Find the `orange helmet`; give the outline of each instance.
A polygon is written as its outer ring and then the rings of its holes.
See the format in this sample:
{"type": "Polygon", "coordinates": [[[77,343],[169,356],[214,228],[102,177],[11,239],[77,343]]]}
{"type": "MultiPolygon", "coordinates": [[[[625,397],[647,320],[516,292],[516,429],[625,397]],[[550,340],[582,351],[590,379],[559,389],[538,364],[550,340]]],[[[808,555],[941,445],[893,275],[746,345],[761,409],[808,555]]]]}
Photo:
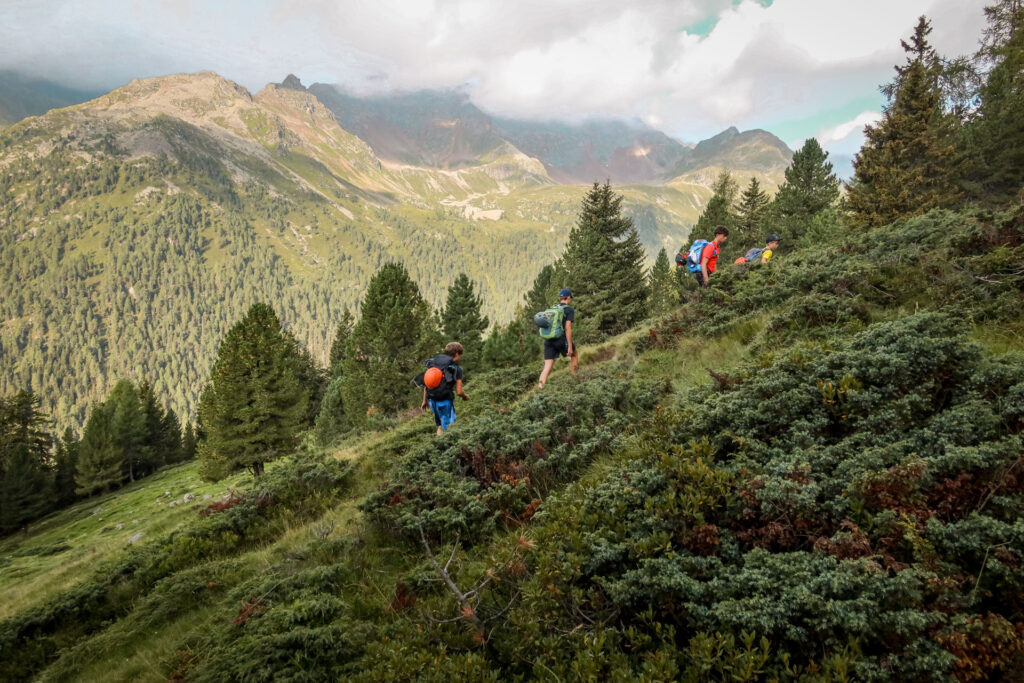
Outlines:
{"type": "Polygon", "coordinates": [[[425,372],[423,380],[427,389],[436,389],[441,383],[443,379],[443,371],[435,367],[431,367],[425,372]]]}

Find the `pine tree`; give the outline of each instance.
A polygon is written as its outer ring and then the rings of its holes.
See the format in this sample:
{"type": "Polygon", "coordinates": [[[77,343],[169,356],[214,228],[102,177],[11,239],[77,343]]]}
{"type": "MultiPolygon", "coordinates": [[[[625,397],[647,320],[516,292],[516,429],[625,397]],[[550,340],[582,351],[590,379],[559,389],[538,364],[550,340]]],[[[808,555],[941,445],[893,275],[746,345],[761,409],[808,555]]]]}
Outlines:
{"type": "Polygon", "coordinates": [[[312,426],[320,408],[320,404],[327,386],[329,377],[327,369],[323,368],[317,363],[309,349],[301,344],[288,330],[283,333],[290,337],[292,343],[297,351],[296,377],[301,385],[307,392],[309,397],[306,411],[303,417],[303,425],[312,426]]]}
{"type": "Polygon", "coordinates": [[[969,128],[966,144],[976,160],[973,166],[977,195],[1000,202],[1024,196],[1024,117],[1021,113],[1024,109],[1024,5],[1017,0],[1012,2],[1003,2],[985,9],[990,21],[980,57],[985,59],[993,65],[980,92],[980,103],[976,120],[969,128]]]}
{"type": "Polygon", "coordinates": [[[314,434],[318,444],[325,446],[330,445],[347,431],[350,426],[345,415],[343,396],[344,376],[340,374],[329,382],[314,424],[314,434]]]}
{"type": "Polygon", "coordinates": [[[487,368],[497,368],[520,367],[536,362],[541,356],[542,342],[535,325],[525,317],[524,309],[520,308],[512,320],[507,325],[494,327],[484,344],[482,352],[484,364],[487,368]]]}
{"type": "Polygon", "coordinates": [[[721,197],[726,201],[726,208],[731,210],[734,206],[739,192],[739,186],[736,180],[732,176],[728,169],[723,169],[716,178],[715,182],[711,186],[712,193],[721,197]]]}
{"type": "Polygon", "coordinates": [[[199,407],[199,415],[203,436],[198,448],[204,478],[217,480],[238,469],[247,468],[256,478],[263,473],[266,462],[295,448],[309,401],[309,391],[299,380],[301,357],[294,338],[283,329],[277,316],[269,305],[259,303],[253,305],[242,319],[231,328],[220,345],[217,359],[211,371],[211,377],[202,394],[199,407]]]}
{"type": "Polygon", "coordinates": [[[164,412],[157,400],[151,384],[147,381],[143,381],[139,387],[138,392],[143,421],[143,446],[148,456],[145,470],[138,473],[143,476],[170,462],[167,458],[162,438],[161,422],[164,416],[164,412]]]}
{"type": "Polygon", "coordinates": [[[679,301],[675,279],[666,249],[662,248],[659,252],[654,265],[651,270],[649,278],[650,298],[650,313],[655,316],[661,316],[675,309],[679,301]]]}
{"type": "Polygon", "coordinates": [[[798,239],[816,215],[835,204],[840,194],[839,184],[831,163],[827,161],[828,155],[815,138],[809,138],[794,154],[790,165],[785,172],[785,180],[778,190],[771,208],[781,223],[785,240],[798,239]]]}
{"type": "Polygon", "coordinates": [[[897,67],[896,79],[882,89],[889,99],[880,122],[865,128],[866,142],[854,160],[854,177],[848,188],[848,206],[860,220],[869,226],[885,225],[900,217],[924,213],[933,208],[951,205],[959,199],[960,193],[955,183],[959,179],[961,162],[952,140],[952,119],[943,109],[944,96],[939,86],[938,57],[926,39],[932,29],[926,18],[922,16],[909,43],[900,41],[907,55],[907,64],[897,67]]]}
{"type": "Polygon", "coordinates": [[[760,184],[756,178],[752,177],[749,184],[742,194],[738,208],[738,214],[736,224],[736,235],[729,235],[734,244],[738,244],[745,252],[748,247],[763,245],[764,234],[763,226],[770,200],[765,192],[761,189],[760,184]]]}
{"type": "Polygon", "coordinates": [[[53,439],[46,430],[47,416],[39,409],[40,401],[32,392],[22,390],[8,399],[0,399],[0,531],[9,531],[20,527],[46,513],[52,506],[51,502],[53,489],[52,476],[49,470],[49,453],[53,439]]]}
{"type": "Polygon", "coordinates": [[[465,350],[465,358],[459,363],[468,369],[472,369],[480,364],[483,341],[483,335],[490,323],[487,317],[481,314],[482,298],[475,293],[473,284],[465,273],[461,273],[449,288],[446,302],[441,318],[442,329],[447,341],[456,341],[462,344],[465,350]]]}
{"type": "Polygon", "coordinates": [[[723,226],[732,230],[736,227],[737,219],[734,207],[738,190],[738,185],[727,169],[723,169],[711,187],[713,194],[690,234],[693,239],[711,239],[717,226],[723,226]]]}
{"type": "Polygon", "coordinates": [[[182,436],[181,461],[186,462],[195,459],[197,454],[197,439],[194,426],[189,422],[183,431],[182,436]]]}
{"type": "Polygon", "coordinates": [[[111,422],[112,436],[115,446],[120,452],[123,475],[129,482],[147,474],[153,469],[152,464],[153,453],[147,441],[145,417],[138,391],[130,380],[122,379],[117,382],[105,401],[111,409],[111,422]]]}
{"type": "Polygon", "coordinates": [[[167,407],[160,420],[158,437],[155,441],[161,453],[160,462],[168,464],[176,463],[183,460],[182,443],[182,434],[180,422],[175,412],[167,407]]]}
{"type": "Polygon", "coordinates": [[[71,427],[66,427],[62,437],[57,440],[54,456],[55,475],[54,490],[56,503],[60,507],[67,506],[76,500],[77,496],[75,492],[75,477],[77,470],[79,451],[79,442],[71,427]]]}
{"type": "Polygon", "coordinates": [[[364,423],[368,413],[393,414],[412,405],[418,395],[410,380],[422,369],[424,360],[436,354],[442,339],[434,327],[431,309],[403,265],[391,262],[382,267],[370,281],[362,306],[361,317],[353,329],[342,365],[345,380],[342,392],[346,415],[355,424],[364,423]]]}
{"type": "Polygon", "coordinates": [[[102,402],[93,408],[86,423],[80,445],[78,465],[75,477],[77,495],[90,496],[95,493],[109,491],[119,486],[122,480],[122,452],[115,440],[112,415],[114,409],[106,402],[102,402]]]}
{"type": "Polygon", "coordinates": [[[329,354],[329,372],[331,378],[337,377],[342,371],[342,362],[344,357],[345,347],[354,327],[354,319],[351,312],[347,306],[343,310],[342,316],[336,328],[329,354]]]}
{"type": "Polygon", "coordinates": [[[644,250],[631,219],[621,214],[622,197],[613,193],[608,182],[603,185],[595,183],[583,200],[576,226],[571,230],[563,259],[565,285],[573,291],[575,307],[579,313],[574,328],[574,338],[582,342],[596,340],[625,331],[646,317],[648,301],[647,283],[644,274],[644,250]]]}
{"type": "Polygon", "coordinates": [[[564,279],[564,270],[561,266],[561,259],[554,264],[545,265],[537,275],[530,290],[524,296],[524,307],[521,312],[523,316],[530,317],[536,313],[547,309],[557,301],[557,293],[562,287],[557,283],[564,279]]]}

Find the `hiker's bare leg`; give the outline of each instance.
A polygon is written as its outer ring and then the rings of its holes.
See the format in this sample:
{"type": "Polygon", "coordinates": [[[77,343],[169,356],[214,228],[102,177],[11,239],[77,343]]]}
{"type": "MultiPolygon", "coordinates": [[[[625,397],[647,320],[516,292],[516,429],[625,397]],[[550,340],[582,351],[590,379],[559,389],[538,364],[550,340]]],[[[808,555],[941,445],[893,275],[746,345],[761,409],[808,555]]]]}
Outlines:
{"type": "Polygon", "coordinates": [[[570,356],[570,367],[572,372],[576,373],[578,369],[578,354],[575,346],[570,356]]]}
{"type": "Polygon", "coordinates": [[[543,369],[539,379],[539,387],[543,388],[544,384],[545,385],[554,363],[554,358],[549,360],[545,360],[543,369]]]}
{"type": "Polygon", "coordinates": [[[443,431],[442,427],[438,426],[436,432],[437,436],[441,436],[443,433],[443,431]]]}

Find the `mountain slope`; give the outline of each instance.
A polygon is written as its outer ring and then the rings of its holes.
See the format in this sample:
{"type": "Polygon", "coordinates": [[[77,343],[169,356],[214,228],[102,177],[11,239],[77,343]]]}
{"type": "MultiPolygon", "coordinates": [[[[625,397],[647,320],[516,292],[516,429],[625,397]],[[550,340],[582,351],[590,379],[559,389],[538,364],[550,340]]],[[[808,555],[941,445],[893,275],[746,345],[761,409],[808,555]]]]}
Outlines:
{"type": "MultiPolygon", "coordinates": [[[[693,170],[714,166],[780,177],[792,154],[783,141],[760,129],[741,133],[733,128],[691,147],[641,123],[598,119],[577,123],[524,120],[489,116],[474,105],[464,93],[456,91],[424,91],[358,98],[336,86],[317,83],[309,88],[336,116],[343,127],[367,142],[382,159],[400,163],[446,169],[477,164],[505,143],[532,158],[540,160],[553,181],[570,184],[610,181],[615,184],[655,184],[693,170]]],[[[297,78],[289,76],[291,86],[303,89],[297,78]]]]}
{"type": "MultiPolygon", "coordinates": [[[[136,81],[95,100],[22,121],[0,133],[0,287],[14,294],[0,300],[0,395],[30,387],[60,424],[82,425],[89,404],[100,399],[118,377],[148,378],[179,414],[191,415],[222,334],[255,301],[268,301],[320,359],[325,359],[335,323],[346,305],[355,311],[369,278],[385,261],[402,259],[430,302],[439,306],[459,270],[478,282],[491,320],[507,320],[540,268],[558,256],[574,220],[583,189],[555,185],[540,163],[503,142],[471,166],[447,170],[381,161],[364,141],[342,128],[330,110],[302,88],[271,85],[255,95],[211,72],[136,81]]],[[[661,247],[678,248],[696,215],[692,199],[671,188],[622,188],[633,211],[643,218],[642,235],[651,256],[661,247]]]]}
{"type": "MultiPolygon", "coordinates": [[[[268,671],[279,677],[364,680],[729,679],[739,670],[756,676],[880,680],[1011,679],[1024,659],[1020,606],[1024,582],[1020,435],[1024,428],[1021,246],[1024,228],[1020,211],[937,211],[859,234],[832,223],[806,247],[791,248],[763,267],[724,266],[712,291],[685,289],[679,311],[583,352],[579,376],[559,367],[543,391],[532,388],[537,368],[513,368],[470,379],[473,395],[452,431],[437,439],[428,416],[414,416],[319,453],[304,452],[268,468],[268,479],[241,489],[235,507],[168,523],[180,530],[125,549],[56,595],[30,597],[0,628],[1,673],[10,679],[233,680],[268,671]]],[[[59,573],[59,559],[80,556],[85,550],[70,532],[91,511],[84,506],[0,547],[5,562],[18,569],[36,561],[59,573]]],[[[191,474],[188,464],[164,476],[183,483],[191,474]]]]}

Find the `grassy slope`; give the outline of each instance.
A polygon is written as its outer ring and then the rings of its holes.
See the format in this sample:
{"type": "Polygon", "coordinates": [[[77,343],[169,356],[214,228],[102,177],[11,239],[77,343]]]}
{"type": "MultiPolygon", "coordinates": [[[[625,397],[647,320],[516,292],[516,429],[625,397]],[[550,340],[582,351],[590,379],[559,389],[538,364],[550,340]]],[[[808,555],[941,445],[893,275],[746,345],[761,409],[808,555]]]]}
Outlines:
{"type": "MultiPolygon", "coordinates": [[[[354,484],[320,519],[291,525],[279,539],[230,559],[201,563],[191,570],[189,594],[210,582],[209,596],[167,616],[158,606],[176,600],[173,582],[166,582],[134,603],[134,608],[109,628],[85,640],[54,663],[45,675],[56,679],[165,680],[171,671],[201,659],[226,626],[240,615],[239,595],[231,590],[265,574],[291,575],[319,567],[345,566],[359,577],[345,592],[351,609],[364,619],[394,621],[423,619],[420,612],[396,616],[389,608],[397,583],[423,562],[422,552],[381,534],[365,522],[357,506],[367,494],[375,491],[404,452],[433,438],[429,418],[421,416],[401,420],[394,429],[349,440],[331,451],[334,458],[353,460],[357,466],[354,484]]],[[[629,374],[635,382],[669,380],[678,394],[695,385],[709,384],[708,367],[727,374],[757,353],[773,348],[772,338],[793,339],[779,325],[787,316],[784,306],[793,293],[779,293],[777,298],[740,314],[709,337],[685,334],[671,346],[637,353],[637,342],[648,334],[644,327],[583,352],[584,368],[607,364],[629,374]]],[[[117,553],[122,546],[90,516],[97,502],[81,505],[38,524],[28,539],[10,538],[2,546],[5,558],[24,553],[28,558],[14,558],[3,573],[15,572],[7,596],[19,595],[10,612],[45,600],[53,589],[72,582],[61,567],[63,558],[78,556],[109,537],[106,553],[117,553]],[[68,540],[74,548],[63,555],[36,558],[28,553],[68,540]]],[[[920,255],[923,271],[908,262],[893,273],[903,281],[887,283],[900,294],[881,293],[865,310],[871,321],[895,319],[926,305],[943,282],[926,250],[920,255]]],[[[165,471],[163,480],[142,483],[99,502],[106,519],[117,510],[137,510],[174,483],[176,497],[193,483],[194,465],[165,471]]],[[[1019,316],[975,324],[972,335],[989,353],[1024,352],[1024,323],[1019,316]]],[[[521,532],[514,529],[501,532],[462,557],[467,572],[484,571],[488,557],[505,551],[521,532]]],[[[582,491],[599,480],[620,457],[612,452],[596,459],[580,477],[582,491]]],[[[458,429],[470,427],[481,415],[492,415],[496,407],[480,401],[461,405],[458,429]]],[[[159,508],[161,515],[150,514],[152,528],[169,529],[184,523],[189,512],[159,508]]],[[[423,608],[441,616],[451,610],[450,597],[443,593],[426,599],[423,608]]],[[[576,381],[561,366],[551,378],[554,389],[576,381]]],[[[730,289],[742,283],[743,271],[724,270],[730,289]]],[[[800,260],[799,254],[779,254],[780,259],[800,260]]],[[[878,280],[863,285],[871,289],[887,282],[878,280]]],[[[535,393],[532,389],[521,400],[528,400],[535,393]]]]}

